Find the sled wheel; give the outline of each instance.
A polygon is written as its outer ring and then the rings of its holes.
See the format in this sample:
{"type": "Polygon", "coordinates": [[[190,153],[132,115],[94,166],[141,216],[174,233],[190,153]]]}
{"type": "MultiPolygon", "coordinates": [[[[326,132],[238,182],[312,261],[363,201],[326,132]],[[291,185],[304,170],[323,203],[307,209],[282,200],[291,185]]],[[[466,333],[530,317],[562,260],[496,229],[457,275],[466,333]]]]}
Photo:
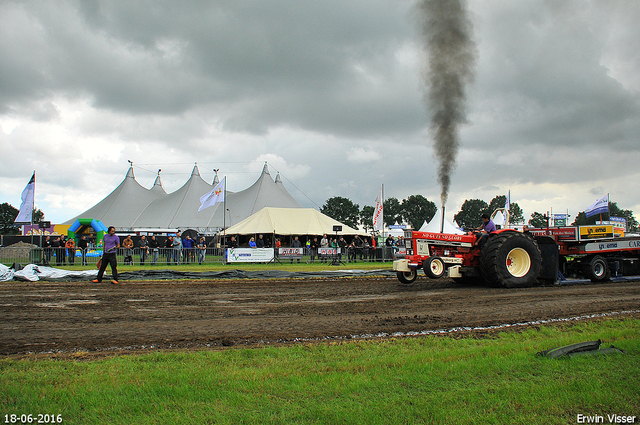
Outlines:
{"type": "Polygon", "coordinates": [[[608,265],[604,257],[598,256],[594,256],[590,262],[588,271],[591,281],[596,282],[610,279],[610,271],[608,265]]]}
{"type": "Polygon", "coordinates": [[[435,279],[439,278],[443,276],[446,270],[446,266],[442,258],[435,256],[431,256],[425,260],[423,268],[426,276],[430,278],[435,279]]]}
{"type": "Polygon", "coordinates": [[[407,272],[400,271],[396,273],[399,281],[404,284],[410,284],[414,282],[417,278],[417,273],[416,269],[411,269],[411,271],[407,272]]]}

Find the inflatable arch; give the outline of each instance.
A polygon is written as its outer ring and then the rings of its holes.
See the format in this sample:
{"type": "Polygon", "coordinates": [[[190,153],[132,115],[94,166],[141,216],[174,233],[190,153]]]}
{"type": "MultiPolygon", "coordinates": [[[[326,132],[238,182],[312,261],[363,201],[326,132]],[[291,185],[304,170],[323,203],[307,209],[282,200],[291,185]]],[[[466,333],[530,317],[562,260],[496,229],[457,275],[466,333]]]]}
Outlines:
{"type": "Polygon", "coordinates": [[[75,221],[69,228],[67,232],[67,237],[75,240],[77,246],[77,238],[76,234],[78,230],[83,229],[90,226],[96,231],[96,247],[101,247],[102,246],[104,234],[107,233],[107,228],[100,220],[92,219],[82,219],[82,218],[75,221]]]}

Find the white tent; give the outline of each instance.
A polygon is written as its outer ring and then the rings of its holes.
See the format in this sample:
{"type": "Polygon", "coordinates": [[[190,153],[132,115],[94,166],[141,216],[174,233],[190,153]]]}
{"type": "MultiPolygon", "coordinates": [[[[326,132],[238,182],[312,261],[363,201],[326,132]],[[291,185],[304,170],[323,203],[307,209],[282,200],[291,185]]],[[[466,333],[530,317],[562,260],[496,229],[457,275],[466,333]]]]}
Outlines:
{"type": "Polygon", "coordinates": [[[271,178],[266,162],[257,181],[247,189],[235,193],[226,191],[226,203],[219,203],[214,206],[198,212],[201,197],[210,191],[218,183],[217,176],[212,185],[201,178],[197,165],[195,165],[188,181],[179,189],[169,194],[163,190],[159,175],[152,189],[146,189],[136,181],[131,166],[124,181],[107,197],[90,209],[64,224],[72,224],[79,218],[91,218],[100,220],[108,226],[115,226],[117,231],[122,232],[134,231],[142,229],[150,233],[154,229],[194,229],[200,233],[211,234],[226,226],[235,225],[265,207],[301,208],[300,204],[288,193],[278,174],[275,179],[271,178]]]}
{"type": "Polygon", "coordinates": [[[145,206],[157,199],[165,198],[167,195],[162,186],[159,174],[152,189],[147,189],[139,184],[136,180],[134,175],[133,166],[130,166],[125,178],[108,196],[88,210],[77,216],[65,222],[64,224],[73,224],[80,218],[91,218],[99,220],[108,226],[114,225],[117,230],[129,230],[141,213],[145,206]]]}
{"type": "MultiPolygon", "coordinates": [[[[434,216],[428,224],[425,222],[419,231],[424,232],[440,233],[442,225],[442,210],[439,208],[434,216]]],[[[458,228],[445,219],[443,233],[452,234],[465,234],[462,230],[458,228]]]]}
{"type": "Polygon", "coordinates": [[[335,234],[333,226],[338,225],[342,226],[342,231],[338,232],[338,235],[359,235],[366,236],[366,233],[343,224],[334,219],[323,214],[312,208],[284,208],[266,207],[237,224],[226,229],[225,234],[230,235],[274,234],[283,235],[312,235],[335,234]]]}

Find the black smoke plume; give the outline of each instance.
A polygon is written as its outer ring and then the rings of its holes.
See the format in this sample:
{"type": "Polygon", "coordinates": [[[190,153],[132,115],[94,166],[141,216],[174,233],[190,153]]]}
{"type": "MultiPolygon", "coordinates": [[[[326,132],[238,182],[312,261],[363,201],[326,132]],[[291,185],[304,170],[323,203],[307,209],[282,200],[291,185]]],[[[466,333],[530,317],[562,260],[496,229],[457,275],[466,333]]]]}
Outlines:
{"type": "Polygon", "coordinates": [[[460,143],[458,126],[467,122],[465,111],[466,85],[473,81],[476,55],[476,46],[473,40],[473,27],[467,13],[465,0],[421,0],[419,7],[423,25],[424,45],[428,55],[427,92],[428,107],[431,114],[431,128],[435,151],[438,161],[438,180],[441,186],[441,202],[444,207],[448,198],[451,176],[456,164],[456,157],[460,143]]]}

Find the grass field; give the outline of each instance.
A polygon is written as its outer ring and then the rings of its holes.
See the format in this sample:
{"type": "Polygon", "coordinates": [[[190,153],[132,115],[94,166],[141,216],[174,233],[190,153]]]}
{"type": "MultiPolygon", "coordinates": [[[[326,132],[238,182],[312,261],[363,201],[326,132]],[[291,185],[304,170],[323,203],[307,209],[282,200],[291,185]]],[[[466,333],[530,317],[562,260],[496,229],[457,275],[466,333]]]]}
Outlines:
{"type": "Polygon", "coordinates": [[[39,415],[50,415],[66,424],[212,424],[251,423],[384,424],[440,423],[459,424],[557,424],[578,423],[578,415],[602,416],[605,422],[608,414],[635,416],[637,424],[640,412],[640,319],[608,319],[594,322],[550,326],[518,332],[505,332],[482,338],[427,337],[326,344],[297,345],[288,347],[235,348],[216,351],[155,352],[87,360],[81,353],[78,358],[0,359],[0,410],[2,423],[20,423],[20,415],[32,415],[35,424],[39,415]],[[596,339],[626,350],[627,354],[566,358],[552,360],[534,355],[540,350],[596,339]]]}

